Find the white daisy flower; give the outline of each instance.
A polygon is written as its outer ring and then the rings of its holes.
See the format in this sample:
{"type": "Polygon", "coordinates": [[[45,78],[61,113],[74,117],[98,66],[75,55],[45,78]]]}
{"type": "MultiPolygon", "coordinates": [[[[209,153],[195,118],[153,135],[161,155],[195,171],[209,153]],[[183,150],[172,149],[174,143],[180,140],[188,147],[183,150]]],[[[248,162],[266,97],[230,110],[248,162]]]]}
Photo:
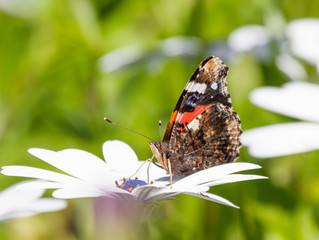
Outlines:
{"type": "Polygon", "coordinates": [[[304,18],[300,19],[294,20],[289,23],[286,28],[286,35],[289,41],[292,52],[297,56],[303,59],[312,64],[317,65],[319,61],[319,44],[318,46],[319,38],[319,18],[304,18]]]}
{"type": "Polygon", "coordinates": [[[0,0],[0,11],[2,11],[13,16],[28,19],[33,18],[38,16],[42,13],[47,10],[48,4],[42,1],[34,0],[9,0],[11,1],[4,0],[0,0]]]}
{"type": "Polygon", "coordinates": [[[261,87],[252,91],[250,95],[250,101],[256,105],[265,109],[291,117],[306,121],[308,122],[297,122],[278,124],[248,130],[243,132],[241,139],[243,145],[247,146],[250,154],[255,157],[260,158],[274,157],[305,152],[319,149],[319,142],[317,141],[319,134],[319,112],[318,108],[319,98],[319,85],[305,82],[292,82],[283,85],[282,87],[261,87]]]}
{"type": "Polygon", "coordinates": [[[232,174],[241,171],[261,168],[257,165],[248,163],[231,163],[218,166],[207,169],[177,180],[170,187],[169,177],[163,169],[153,164],[145,163],[145,161],[138,161],[137,157],[133,150],[126,144],[116,140],[104,142],[103,149],[104,161],[92,154],[82,150],[72,149],[66,149],[58,152],[42,149],[35,148],[28,150],[31,154],[59,169],[67,174],[64,174],[37,168],[24,166],[7,166],[3,167],[1,173],[5,175],[12,176],[29,177],[42,180],[40,181],[27,183],[20,187],[26,189],[56,189],[53,193],[53,197],[67,199],[72,198],[95,197],[102,197],[104,196],[119,199],[125,201],[145,203],[153,203],[164,199],[168,199],[179,194],[186,194],[195,196],[230,206],[238,207],[222,197],[207,192],[212,186],[241,181],[257,179],[265,179],[266,177],[255,175],[232,174]],[[132,179],[123,180],[123,178],[129,178],[132,175],[132,179]]]}
{"type": "Polygon", "coordinates": [[[164,39],[160,42],[162,54],[163,52],[165,56],[173,57],[176,56],[184,56],[191,55],[196,56],[200,51],[201,45],[201,41],[199,38],[193,37],[178,36],[174,36],[166,39],[164,39]]]}
{"type": "Polygon", "coordinates": [[[67,205],[66,201],[62,200],[47,198],[41,198],[45,190],[41,189],[23,190],[19,188],[23,185],[36,182],[33,180],[29,181],[26,181],[15,184],[8,188],[0,192],[0,221],[3,221],[15,218],[26,217],[34,215],[39,213],[57,211],[65,208],[67,205]]]}
{"type": "Polygon", "coordinates": [[[195,56],[199,54],[203,45],[202,41],[198,38],[194,37],[177,36],[173,36],[159,41],[148,47],[144,46],[136,45],[131,45],[116,49],[105,54],[98,59],[97,64],[98,69],[103,73],[107,73],[117,71],[123,68],[127,68],[132,65],[136,64],[143,65],[147,69],[149,73],[153,73],[154,70],[162,69],[162,66],[166,58],[181,56],[195,56]]]}
{"type": "Polygon", "coordinates": [[[247,52],[252,51],[257,48],[263,47],[269,44],[270,40],[270,37],[268,32],[267,31],[266,27],[259,25],[246,25],[236,29],[231,33],[230,34],[228,38],[228,44],[231,49],[236,52],[247,52]]]}
{"type": "Polygon", "coordinates": [[[282,53],[277,56],[275,61],[276,65],[278,68],[280,70],[290,79],[294,81],[303,81],[307,79],[307,73],[305,69],[302,65],[302,64],[289,54],[285,53],[282,53]]]}

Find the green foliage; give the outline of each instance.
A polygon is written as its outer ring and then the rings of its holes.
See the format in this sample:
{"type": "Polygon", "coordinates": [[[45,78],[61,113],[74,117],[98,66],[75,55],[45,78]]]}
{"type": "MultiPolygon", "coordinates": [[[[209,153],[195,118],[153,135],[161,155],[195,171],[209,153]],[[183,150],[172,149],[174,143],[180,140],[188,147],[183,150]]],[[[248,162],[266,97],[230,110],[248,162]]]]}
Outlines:
{"type": "MultiPolygon", "coordinates": [[[[55,150],[67,148],[81,148],[102,157],[101,147],[104,140],[119,139],[131,145],[141,159],[149,158],[151,154],[147,140],[139,136],[103,122],[105,116],[118,123],[142,133],[154,139],[158,140],[158,119],[165,125],[185,84],[201,60],[211,54],[205,48],[213,42],[224,42],[231,31],[245,24],[269,24],[269,17],[279,14],[287,22],[295,18],[310,17],[319,17],[319,2],[310,0],[302,1],[274,1],[196,0],[123,1],[83,0],[49,1],[30,0],[30,5],[16,9],[16,14],[0,11],[0,165],[22,164],[50,168],[27,153],[27,148],[40,147],[55,150]],[[195,57],[164,57],[159,48],[161,40],[175,36],[194,36],[200,39],[201,49],[195,57]],[[141,50],[141,57],[135,63],[115,71],[106,73],[98,67],[98,60],[106,53],[127,46],[138,46],[141,50]]],[[[242,208],[238,210],[188,196],[179,196],[179,201],[163,202],[153,212],[146,228],[145,239],[237,239],[319,239],[319,204],[318,151],[275,159],[260,160],[252,159],[247,153],[246,149],[242,147],[239,161],[256,162],[264,167],[255,174],[269,176],[270,180],[239,183],[213,188],[213,192],[229,199],[242,208]]],[[[292,120],[260,109],[248,102],[248,93],[256,87],[264,85],[280,85],[287,80],[273,64],[261,64],[256,58],[245,56],[240,63],[226,62],[230,69],[228,83],[234,107],[241,117],[243,129],[292,120]]],[[[58,213],[44,214],[30,218],[13,220],[0,224],[0,239],[90,239],[86,233],[76,234],[71,208],[58,213]]],[[[0,190],[21,179],[0,176],[0,190]]],[[[90,220],[87,232],[94,232],[94,225],[90,220]]],[[[85,219],[81,219],[80,225],[85,225],[85,219]]],[[[132,56],[123,56],[124,60],[132,56]]]]}

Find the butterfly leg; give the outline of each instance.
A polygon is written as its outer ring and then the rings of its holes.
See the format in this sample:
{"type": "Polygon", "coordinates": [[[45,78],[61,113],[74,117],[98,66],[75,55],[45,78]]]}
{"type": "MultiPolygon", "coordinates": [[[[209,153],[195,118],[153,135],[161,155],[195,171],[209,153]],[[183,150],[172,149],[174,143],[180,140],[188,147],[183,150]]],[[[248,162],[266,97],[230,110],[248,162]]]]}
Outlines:
{"type": "Polygon", "coordinates": [[[152,162],[153,157],[155,156],[152,156],[152,158],[147,160],[146,161],[150,160],[149,161],[149,163],[147,169],[147,184],[150,184],[149,174],[150,176],[149,172],[150,166],[152,162]]]}
{"type": "Polygon", "coordinates": [[[167,163],[168,161],[168,167],[170,178],[170,189],[172,189],[172,177],[173,179],[172,173],[170,160],[168,158],[167,163]]]}
{"type": "MultiPolygon", "coordinates": [[[[151,163],[153,158],[154,158],[154,154],[152,157],[144,161],[138,168],[130,177],[130,179],[139,172],[139,170],[143,167],[146,162],[149,162],[150,163],[148,167],[148,170],[147,170],[149,174],[149,167],[151,163]]],[[[148,173],[148,177],[149,179],[149,175],[148,173]]]]}

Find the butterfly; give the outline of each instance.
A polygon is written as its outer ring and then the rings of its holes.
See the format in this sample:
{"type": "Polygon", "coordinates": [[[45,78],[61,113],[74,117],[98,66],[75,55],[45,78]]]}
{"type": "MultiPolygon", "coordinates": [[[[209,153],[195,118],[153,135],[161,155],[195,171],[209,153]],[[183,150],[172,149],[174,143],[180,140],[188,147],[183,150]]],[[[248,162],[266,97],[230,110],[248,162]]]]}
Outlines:
{"type": "Polygon", "coordinates": [[[218,165],[235,161],[239,154],[239,149],[241,145],[240,138],[242,131],[238,114],[232,110],[232,105],[230,96],[227,90],[226,76],[228,72],[228,67],[218,57],[210,56],[201,62],[186,85],[174,109],[169,121],[162,141],[149,143],[153,155],[164,169],[170,173],[172,180],[172,174],[176,176],[187,176],[196,172],[202,170],[218,165]]]}

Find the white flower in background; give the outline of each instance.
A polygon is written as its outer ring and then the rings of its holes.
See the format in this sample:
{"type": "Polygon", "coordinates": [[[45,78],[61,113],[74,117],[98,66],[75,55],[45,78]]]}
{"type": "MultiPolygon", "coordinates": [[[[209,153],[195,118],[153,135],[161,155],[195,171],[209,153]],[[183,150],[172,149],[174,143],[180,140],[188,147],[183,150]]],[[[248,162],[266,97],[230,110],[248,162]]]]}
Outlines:
{"type": "Polygon", "coordinates": [[[4,221],[10,219],[30,216],[44,212],[48,212],[57,211],[65,208],[67,205],[66,201],[62,200],[55,199],[49,198],[41,198],[45,190],[41,189],[25,190],[19,189],[22,185],[35,182],[36,181],[25,181],[15,184],[8,188],[0,192],[0,221],[4,221]]]}
{"type": "Polygon", "coordinates": [[[228,44],[231,49],[236,52],[248,52],[260,47],[264,47],[265,45],[269,44],[270,40],[270,37],[265,27],[260,25],[246,25],[236,29],[229,35],[228,40],[228,44]]]}
{"type": "Polygon", "coordinates": [[[41,13],[43,13],[46,9],[48,5],[45,1],[35,0],[0,0],[0,11],[6,12],[6,13],[17,17],[24,18],[33,18],[41,13]]]}
{"type": "Polygon", "coordinates": [[[286,34],[290,44],[291,51],[297,56],[305,60],[310,63],[318,66],[319,60],[319,19],[313,18],[305,18],[301,19],[294,20],[289,23],[286,28],[286,34]]]}
{"type": "MultiPolygon", "coordinates": [[[[302,57],[304,56],[297,53],[303,53],[305,46],[305,42],[309,42],[312,48],[318,48],[318,44],[313,47],[315,41],[310,40],[304,41],[304,35],[300,36],[299,33],[299,24],[294,25],[295,21],[292,21],[291,24],[288,24],[286,29],[288,41],[282,41],[285,37],[282,32],[281,28],[281,24],[271,27],[270,26],[266,27],[261,25],[245,25],[238,28],[231,32],[228,38],[227,44],[231,50],[239,55],[243,53],[248,53],[255,56],[260,61],[271,60],[272,57],[275,57],[275,62],[277,67],[292,80],[306,80],[307,76],[306,71],[300,62],[289,54],[292,52],[297,56],[302,57]],[[269,43],[277,44],[279,52],[275,55],[272,55],[273,50],[269,43]]],[[[318,31],[310,34],[319,35],[318,31]]],[[[312,30],[314,30],[315,26],[311,26],[312,30]]],[[[315,55],[316,53],[312,52],[311,54],[315,55]]],[[[308,55],[307,51],[304,53],[308,55]]]]}
{"type": "Polygon", "coordinates": [[[289,54],[285,53],[282,53],[276,57],[275,63],[279,70],[280,70],[288,76],[288,78],[294,81],[303,81],[307,79],[307,75],[306,71],[300,62],[293,57],[289,54]]]}
{"type": "Polygon", "coordinates": [[[319,110],[318,106],[319,100],[319,85],[311,83],[301,82],[293,82],[282,85],[282,87],[261,87],[252,91],[250,95],[250,101],[256,105],[271,111],[309,122],[299,122],[285,123],[266,126],[244,131],[241,138],[243,145],[247,146],[250,154],[255,157],[260,158],[274,157],[310,151],[319,149],[319,143],[318,139],[319,133],[319,110]]]}
{"type": "Polygon", "coordinates": [[[196,56],[200,51],[202,43],[200,39],[196,37],[195,37],[174,36],[163,40],[160,42],[161,46],[161,50],[164,54],[164,55],[172,57],[177,56],[183,56],[192,55],[196,56]]]}
{"type": "Polygon", "coordinates": [[[145,203],[156,202],[163,199],[167,199],[180,194],[186,194],[195,196],[230,206],[236,207],[234,204],[223,198],[207,192],[210,187],[223,184],[234,182],[257,179],[265,179],[266,177],[256,175],[232,174],[241,171],[260,168],[258,165],[247,163],[230,163],[210,168],[196,173],[176,181],[170,186],[169,181],[169,177],[163,169],[143,161],[138,161],[137,157],[133,150],[126,144],[120,141],[105,141],[103,148],[104,161],[94,155],[85,151],[73,149],[66,149],[58,152],[42,149],[30,149],[29,153],[65,172],[64,174],[32,167],[22,166],[6,166],[2,168],[2,174],[12,176],[30,177],[40,179],[40,181],[27,183],[20,187],[23,189],[58,189],[53,192],[53,196],[57,198],[62,198],[101,197],[105,196],[122,200],[145,203]],[[122,181],[121,179],[129,177],[141,167],[131,180],[122,181]],[[152,181],[148,185],[148,178],[152,181]]]}
{"type": "Polygon", "coordinates": [[[163,61],[167,58],[175,57],[180,56],[197,56],[201,50],[203,44],[201,40],[196,37],[175,36],[173,37],[167,38],[154,43],[153,45],[147,46],[134,45],[122,47],[109,52],[100,57],[97,62],[97,66],[100,71],[104,73],[112,72],[118,70],[122,68],[126,68],[134,64],[139,64],[144,67],[151,73],[160,69],[162,69],[163,61]]]}
{"type": "Polygon", "coordinates": [[[256,57],[260,61],[267,61],[270,59],[271,53],[270,45],[271,37],[266,27],[259,25],[245,25],[236,29],[232,32],[229,35],[227,42],[229,49],[234,53],[234,58],[233,60],[237,61],[237,58],[242,56],[244,54],[248,53],[256,57]]]}
{"type": "Polygon", "coordinates": [[[109,52],[98,59],[97,65],[101,72],[106,72],[104,73],[116,71],[121,68],[134,63],[138,61],[142,58],[143,52],[141,48],[137,46],[128,46],[120,48],[119,48],[109,52]]]}

